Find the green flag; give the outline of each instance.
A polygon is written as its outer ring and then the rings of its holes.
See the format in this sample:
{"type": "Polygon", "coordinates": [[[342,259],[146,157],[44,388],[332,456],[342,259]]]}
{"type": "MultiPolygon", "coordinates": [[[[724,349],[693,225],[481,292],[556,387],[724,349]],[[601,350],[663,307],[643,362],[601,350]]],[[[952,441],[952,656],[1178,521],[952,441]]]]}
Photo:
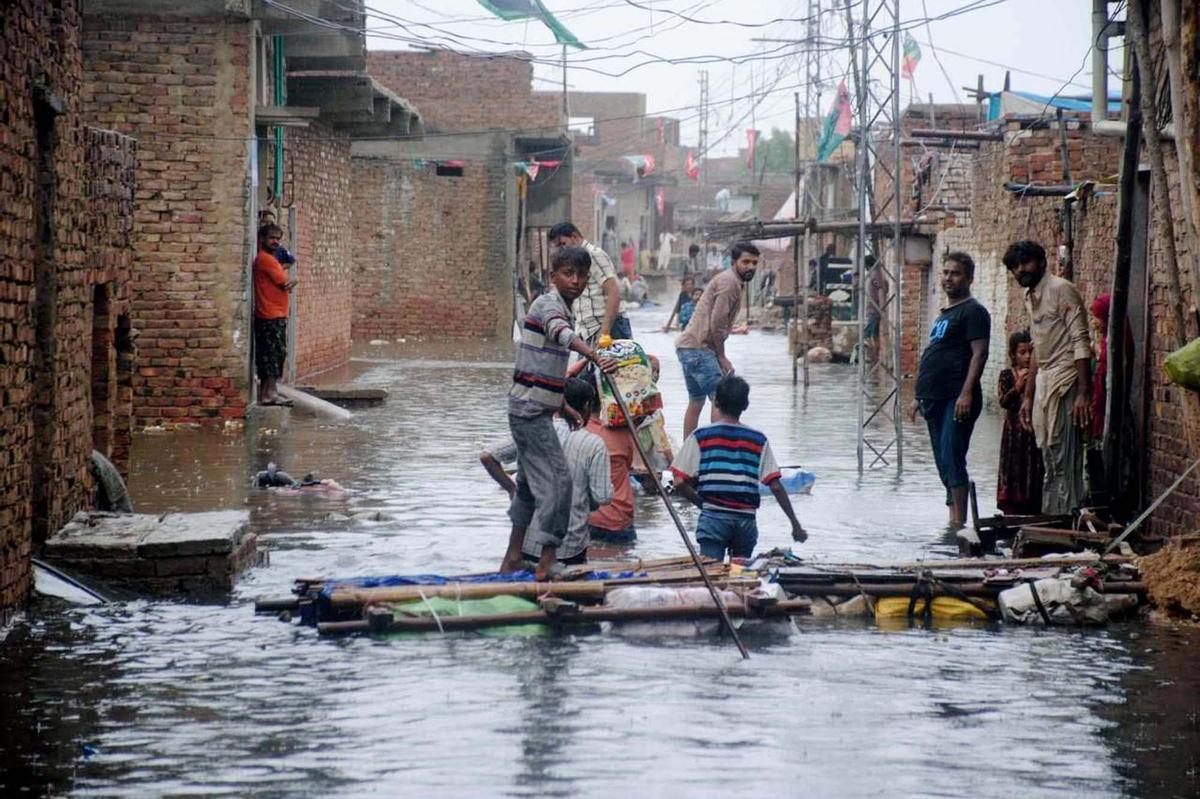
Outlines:
{"type": "Polygon", "coordinates": [[[547,10],[541,0],[478,0],[479,4],[498,17],[507,21],[532,18],[541,21],[554,35],[558,43],[585,50],[584,45],[547,10]]]}
{"type": "Polygon", "coordinates": [[[817,147],[817,161],[824,161],[831,157],[841,143],[849,136],[852,126],[852,111],[848,92],[844,80],[839,84],[835,101],[825,121],[817,147]]]}

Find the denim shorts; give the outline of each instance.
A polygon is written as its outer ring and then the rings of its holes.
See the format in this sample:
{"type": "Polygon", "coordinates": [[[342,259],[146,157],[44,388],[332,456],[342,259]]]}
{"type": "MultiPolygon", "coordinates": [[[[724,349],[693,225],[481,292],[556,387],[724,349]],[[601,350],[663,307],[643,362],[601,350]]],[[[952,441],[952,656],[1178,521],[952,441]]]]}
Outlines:
{"type": "Polygon", "coordinates": [[[694,401],[712,398],[723,375],[717,356],[709,349],[677,349],[676,354],[682,366],[689,399],[694,401]]]}
{"type": "Polygon", "coordinates": [[[593,525],[589,525],[589,537],[593,541],[610,544],[625,545],[635,543],[637,539],[637,535],[634,525],[631,523],[628,527],[622,530],[610,530],[593,525]]]}
{"type": "Polygon", "coordinates": [[[723,561],[727,549],[731,557],[747,558],[751,557],[758,538],[756,519],[754,515],[726,513],[716,513],[706,510],[701,513],[697,527],[696,536],[702,555],[723,561]]]}

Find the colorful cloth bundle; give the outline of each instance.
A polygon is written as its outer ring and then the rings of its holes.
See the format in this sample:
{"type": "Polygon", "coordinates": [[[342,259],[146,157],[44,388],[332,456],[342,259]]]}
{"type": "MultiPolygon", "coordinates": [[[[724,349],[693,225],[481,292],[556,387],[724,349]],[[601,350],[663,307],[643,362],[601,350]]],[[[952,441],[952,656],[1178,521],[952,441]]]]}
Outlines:
{"type": "MultiPolygon", "coordinates": [[[[632,340],[616,340],[608,348],[599,350],[600,355],[609,357],[618,362],[618,368],[613,377],[631,414],[635,417],[635,422],[661,409],[663,400],[653,378],[651,363],[642,347],[632,340]]],[[[625,420],[606,380],[597,374],[598,387],[601,401],[599,420],[604,426],[612,428],[625,426],[625,420]]]]}

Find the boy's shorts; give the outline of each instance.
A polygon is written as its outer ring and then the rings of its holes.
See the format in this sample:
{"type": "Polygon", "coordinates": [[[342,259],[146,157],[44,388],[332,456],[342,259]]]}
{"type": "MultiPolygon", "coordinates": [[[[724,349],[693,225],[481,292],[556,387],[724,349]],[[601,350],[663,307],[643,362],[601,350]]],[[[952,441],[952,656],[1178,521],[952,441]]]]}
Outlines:
{"type": "Polygon", "coordinates": [[[717,357],[713,352],[707,349],[677,349],[677,356],[682,366],[689,400],[696,401],[713,398],[718,384],[723,376],[717,357]]]}
{"type": "Polygon", "coordinates": [[[718,513],[705,510],[701,514],[697,525],[696,536],[703,556],[724,560],[726,549],[731,557],[747,558],[751,557],[758,538],[756,519],[753,515],[718,513]]]}

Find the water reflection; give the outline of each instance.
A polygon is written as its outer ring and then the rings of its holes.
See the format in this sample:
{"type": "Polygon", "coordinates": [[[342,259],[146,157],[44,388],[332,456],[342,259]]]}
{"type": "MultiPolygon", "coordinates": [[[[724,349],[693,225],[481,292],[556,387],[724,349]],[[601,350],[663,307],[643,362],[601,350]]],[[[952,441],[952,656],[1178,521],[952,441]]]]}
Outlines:
{"type": "MultiPolygon", "coordinates": [[[[245,434],[201,433],[138,436],[132,492],[141,511],[247,507],[272,564],[246,576],[227,605],[138,602],[66,612],[36,612],[0,658],[0,790],[131,796],[172,794],[559,796],[770,794],[826,796],[1196,796],[1197,637],[1152,627],[1050,632],[979,626],[884,631],[864,622],[804,620],[792,636],[753,636],[748,664],[726,642],[692,639],[636,640],[593,634],[539,638],[425,637],[409,640],[320,640],[310,631],[251,614],[252,599],[285,594],[295,576],[493,569],[505,544],[505,498],[476,464],[477,450],[505,430],[504,402],[511,366],[508,348],[457,347],[366,350],[347,375],[392,391],[386,406],[359,410],[347,425],[279,411],[251,421],[245,434]],[[248,477],[271,460],[295,474],[314,471],[349,488],[343,496],[293,496],[251,490],[248,477]],[[99,753],[80,757],[85,742],[99,753]]],[[[881,469],[859,477],[854,463],[855,393],[852,369],[833,365],[816,366],[808,393],[793,391],[783,337],[755,334],[730,341],[730,357],[753,386],[747,421],[767,431],[782,464],[804,464],[820,477],[813,496],[799,498],[796,509],[812,536],[804,552],[817,561],[949,556],[942,492],[920,427],[910,427],[903,476],[881,469]]],[[[641,498],[638,555],[678,555],[678,537],[660,504],[641,498]]],[[[650,331],[642,339],[662,360],[670,430],[677,435],[682,423],[684,385],[667,336],[650,331]]],[[[990,509],[999,425],[988,417],[977,428],[971,459],[985,513],[990,509]]],[[[761,516],[762,547],[790,544],[783,515],[768,501],[761,516]]],[[[660,319],[643,313],[634,324],[647,331],[660,319]]]]}

